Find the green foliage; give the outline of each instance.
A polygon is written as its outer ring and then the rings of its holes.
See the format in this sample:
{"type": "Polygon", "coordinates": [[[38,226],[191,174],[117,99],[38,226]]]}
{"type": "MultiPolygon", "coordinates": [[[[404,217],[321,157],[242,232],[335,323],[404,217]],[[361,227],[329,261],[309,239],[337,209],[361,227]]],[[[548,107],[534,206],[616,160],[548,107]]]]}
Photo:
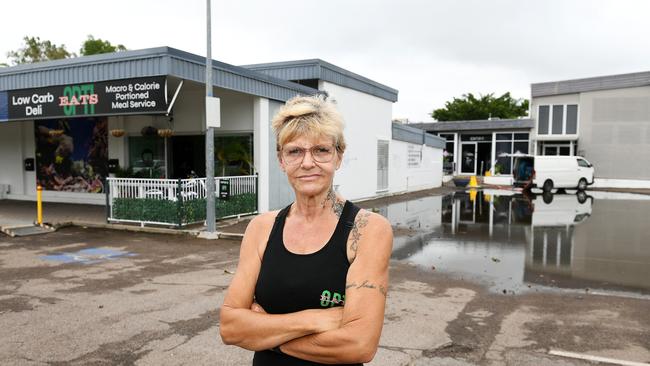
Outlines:
{"type": "Polygon", "coordinates": [[[253,170],[253,161],[250,136],[217,136],[215,139],[215,155],[216,159],[215,164],[217,174],[221,176],[244,175],[252,174],[253,170]]]}
{"type": "Polygon", "coordinates": [[[527,115],[530,102],[526,99],[514,99],[508,92],[499,97],[494,97],[493,93],[485,95],[481,95],[477,98],[471,93],[465,94],[460,98],[455,98],[450,102],[446,102],[444,108],[434,110],[431,116],[438,121],[477,120],[492,118],[513,119],[527,115]]]}
{"type": "Polygon", "coordinates": [[[67,51],[64,45],[58,46],[47,40],[41,41],[39,37],[31,37],[25,36],[23,39],[25,43],[23,47],[16,51],[11,51],[6,54],[14,65],[26,63],[31,63],[43,61],[61,59],[75,57],[76,55],[67,51]]]}
{"type": "Polygon", "coordinates": [[[82,47],[80,50],[80,55],[85,56],[98,54],[118,52],[127,50],[125,46],[120,44],[116,45],[112,45],[109,41],[107,41],[97,38],[96,40],[92,35],[88,35],[87,40],[83,42],[82,47]]]}
{"type": "MultiPolygon", "coordinates": [[[[200,199],[184,200],[180,204],[176,201],[145,198],[146,199],[128,198],[115,198],[113,202],[113,218],[119,220],[129,220],[168,223],[171,225],[177,225],[180,221],[182,225],[204,221],[206,217],[206,200],[200,199]]],[[[248,193],[229,197],[228,200],[216,199],[216,217],[221,218],[229,216],[257,211],[256,202],[256,194],[248,193]]]]}

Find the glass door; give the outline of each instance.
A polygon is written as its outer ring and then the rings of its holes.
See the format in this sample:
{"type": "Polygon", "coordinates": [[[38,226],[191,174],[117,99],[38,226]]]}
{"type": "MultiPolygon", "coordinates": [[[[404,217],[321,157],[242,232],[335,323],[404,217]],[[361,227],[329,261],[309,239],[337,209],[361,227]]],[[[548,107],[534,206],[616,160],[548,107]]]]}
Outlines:
{"type": "Polygon", "coordinates": [[[461,145],[461,174],[472,175],[476,175],[476,166],[477,142],[463,142],[461,145]]]}

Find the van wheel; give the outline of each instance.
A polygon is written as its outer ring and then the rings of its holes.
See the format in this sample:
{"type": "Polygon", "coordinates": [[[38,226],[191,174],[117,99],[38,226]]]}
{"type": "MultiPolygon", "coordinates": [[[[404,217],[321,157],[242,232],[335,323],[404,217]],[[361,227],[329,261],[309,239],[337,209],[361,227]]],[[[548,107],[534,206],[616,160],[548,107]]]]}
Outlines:
{"type": "Polygon", "coordinates": [[[579,190],[577,191],[585,191],[587,188],[587,184],[588,186],[587,180],[583,178],[581,178],[578,183],[577,189],[579,190]]]}
{"type": "Polygon", "coordinates": [[[551,191],[553,188],[553,181],[549,179],[550,180],[546,180],[543,185],[543,191],[546,192],[551,192],[551,191]]]}

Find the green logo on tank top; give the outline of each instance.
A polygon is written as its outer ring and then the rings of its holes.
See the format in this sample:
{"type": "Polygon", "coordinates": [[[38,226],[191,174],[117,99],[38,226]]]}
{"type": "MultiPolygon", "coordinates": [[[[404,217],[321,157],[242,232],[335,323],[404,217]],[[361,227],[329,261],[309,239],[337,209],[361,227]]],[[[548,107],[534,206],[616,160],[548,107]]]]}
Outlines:
{"type": "Polygon", "coordinates": [[[322,307],[331,307],[341,304],[339,305],[344,305],[345,299],[345,295],[342,295],[336,292],[333,293],[327,290],[324,290],[321,295],[320,299],[320,303],[322,307]]]}

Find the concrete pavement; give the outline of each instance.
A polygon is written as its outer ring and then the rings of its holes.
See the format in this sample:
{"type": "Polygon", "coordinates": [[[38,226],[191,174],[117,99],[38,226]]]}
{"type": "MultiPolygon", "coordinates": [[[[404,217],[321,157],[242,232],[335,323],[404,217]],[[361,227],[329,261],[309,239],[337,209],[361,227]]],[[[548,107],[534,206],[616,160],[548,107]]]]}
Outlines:
{"type": "MultiPolygon", "coordinates": [[[[67,228],[46,236],[19,238],[0,237],[0,337],[0,365],[85,365],[89,364],[178,365],[250,365],[252,353],[235,347],[222,345],[218,333],[218,310],[237,263],[239,242],[228,240],[207,241],[188,236],[175,236],[79,228],[67,228]]],[[[371,365],[586,365],[592,363],[547,354],[554,349],[639,362],[650,362],[650,318],[647,314],[649,300],[571,292],[544,292],[519,295],[493,294],[472,283],[421,270],[404,263],[392,262],[390,288],[383,332],[378,353],[371,365]]]]}

